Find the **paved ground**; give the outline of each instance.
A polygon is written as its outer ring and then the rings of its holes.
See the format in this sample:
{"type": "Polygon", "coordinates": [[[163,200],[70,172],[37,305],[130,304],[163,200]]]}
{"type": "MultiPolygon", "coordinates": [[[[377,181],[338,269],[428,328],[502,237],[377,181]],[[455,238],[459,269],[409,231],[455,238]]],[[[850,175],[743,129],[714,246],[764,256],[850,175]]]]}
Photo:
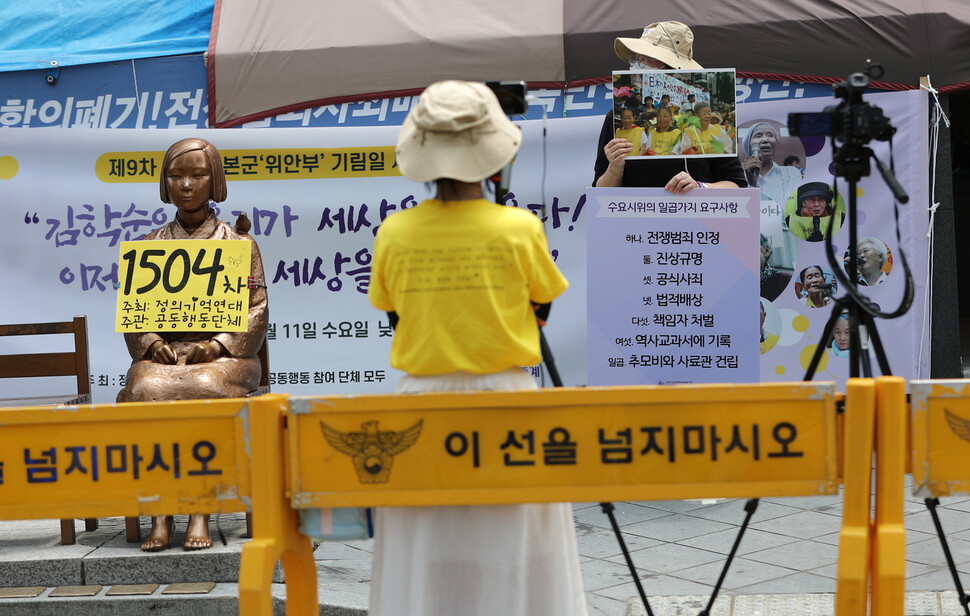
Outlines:
{"type": "MultiPolygon", "coordinates": [[[[98,596],[103,599],[111,584],[163,582],[151,597],[160,598],[167,582],[216,581],[212,596],[230,600],[226,613],[232,613],[235,575],[242,539],[242,516],[224,516],[221,523],[229,544],[206,552],[186,553],[177,548],[160,554],[144,554],[124,541],[122,520],[106,520],[96,533],[80,533],[77,546],[60,546],[56,521],[0,522],[0,587],[69,584],[105,584],[98,596]]],[[[757,614],[833,614],[841,497],[762,499],[711,615],[750,616],[757,614]]],[[[697,615],[707,602],[744,515],[744,500],[684,501],[616,503],[616,515],[656,616],[697,615]]],[[[574,505],[582,570],[591,615],[637,616],[645,613],[617,542],[598,503],[574,505]]],[[[962,614],[929,513],[920,499],[907,498],[905,513],[907,536],[907,616],[943,616],[962,614]]],[[[321,544],[315,551],[322,614],[365,614],[367,604],[372,541],[321,544]]],[[[970,574],[970,497],[944,499],[939,512],[961,575],[970,574]]],[[[22,600],[15,605],[26,607],[52,601],[49,588],[36,599],[22,600]]],[[[0,599],[0,613],[9,613],[2,608],[13,600],[0,599]]],[[[184,523],[180,522],[176,535],[178,541],[184,523]]],[[[282,585],[276,585],[275,594],[281,596],[282,585]]],[[[196,606],[185,613],[202,613],[196,606]]]]}
{"type": "MultiPolygon", "coordinates": [[[[840,497],[762,499],[743,539],[711,614],[833,614],[833,610],[842,502],[840,497]]],[[[696,614],[705,607],[744,517],[744,500],[724,500],[715,502],[683,501],[617,503],[615,513],[655,615],[696,614]]],[[[597,503],[574,505],[583,578],[591,614],[616,615],[645,613],[609,521],[597,503]]],[[[910,497],[906,500],[905,521],[907,536],[907,616],[962,614],[932,520],[922,500],[910,497]]],[[[362,600],[368,578],[371,541],[321,545],[316,551],[321,596],[359,593],[362,600]]],[[[965,577],[970,571],[970,498],[948,498],[938,509],[957,567],[965,577]]]]}

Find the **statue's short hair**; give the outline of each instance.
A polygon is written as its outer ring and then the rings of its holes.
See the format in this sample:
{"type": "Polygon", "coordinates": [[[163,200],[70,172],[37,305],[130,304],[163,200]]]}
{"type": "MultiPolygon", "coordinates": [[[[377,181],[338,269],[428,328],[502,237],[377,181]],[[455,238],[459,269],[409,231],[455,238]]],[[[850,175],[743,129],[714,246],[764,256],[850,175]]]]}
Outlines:
{"type": "Polygon", "coordinates": [[[208,162],[210,170],[210,183],[211,189],[210,200],[216,202],[223,202],[227,197],[227,186],[225,174],[219,152],[210,142],[200,138],[187,138],[177,142],[168,149],[163,159],[160,172],[160,198],[165,203],[171,203],[171,198],[169,194],[166,181],[168,169],[174,159],[186,153],[193,151],[202,151],[208,162]]]}

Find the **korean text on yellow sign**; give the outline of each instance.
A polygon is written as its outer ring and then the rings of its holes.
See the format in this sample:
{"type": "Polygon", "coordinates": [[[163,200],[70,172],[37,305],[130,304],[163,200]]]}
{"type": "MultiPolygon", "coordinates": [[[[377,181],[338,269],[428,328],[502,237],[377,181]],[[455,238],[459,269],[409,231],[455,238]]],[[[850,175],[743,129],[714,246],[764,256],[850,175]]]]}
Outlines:
{"type": "Polygon", "coordinates": [[[116,319],[116,331],[124,333],[178,331],[202,331],[223,332],[246,331],[248,326],[251,242],[244,240],[159,240],[122,242],[119,263],[119,286],[116,319]]]}
{"type": "Polygon", "coordinates": [[[217,400],[68,407],[5,409],[0,414],[0,519],[20,519],[150,515],[243,511],[251,492],[251,463],[247,450],[248,403],[244,399],[217,400]]]}
{"type": "MultiPolygon", "coordinates": [[[[221,150],[224,172],[228,181],[300,180],[308,179],[364,178],[401,176],[396,164],[395,146],[363,146],[342,148],[274,148],[247,150],[221,150]]],[[[163,151],[133,151],[129,152],[108,152],[100,156],[96,162],[96,175],[103,183],[139,183],[156,182],[164,155],[163,151]]]]}
{"type": "Polygon", "coordinates": [[[295,507],[470,504],[743,497],[834,493],[838,489],[834,383],[770,385],[567,388],[529,392],[434,393],[421,395],[291,398],[290,439],[291,460],[290,483],[295,507]]]}

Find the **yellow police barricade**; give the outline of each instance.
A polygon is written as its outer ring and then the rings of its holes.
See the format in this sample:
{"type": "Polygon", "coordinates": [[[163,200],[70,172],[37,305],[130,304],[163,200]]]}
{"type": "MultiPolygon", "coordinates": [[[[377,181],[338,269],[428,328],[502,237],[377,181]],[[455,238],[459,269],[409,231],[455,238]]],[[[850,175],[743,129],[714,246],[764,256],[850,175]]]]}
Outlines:
{"type": "Polygon", "coordinates": [[[904,511],[904,484],[906,469],[907,422],[906,415],[906,383],[902,377],[878,377],[876,381],[876,414],[875,423],[876,477],[874,531],[872,553],[871,615],[876,616],[902,616],[904,611],[905,593],[905,536],[903,515],[904,511]]]}
{"type": "MultiPolygon", "coordinates": [[[[0,520],[238,512],[247,510],[255,492],[273,495],[284,504],[284,396],[266,396],[252,398],[51,407],[7,408],[0,410],[0,520]],[[253,488],[252,468],[259,470],[253,488]]],[[[285,521],[276,516],[280,508],[267,507],[253,520],[257,533],[265,539],[253,546],[256,554],[269,536],[289,542],[285,549],[276,551],[266,574],[271,579],[276,560],[282,560],[286,574],[288,595],[298,607],[311,604],[316,615],[316,577],[309,539],[296,534],[296,512],[287,506],[285,521]]],[[[247,562],[250,569],[260,564],[251,558],[247,562]]],[[[290,614],[311,614],[294,609],[290,614]]]]}
{"type": "Polygon", "coordinates": [[[970,494],[970,380],[924,380],[911,382],[912,471],[914,483],[914,491],[917,496],[933,497],[970,494]]]}
{"type": "Polygon", "coordinates": [[[0,520],[85,517],[155,515],[245,511],[250,498],[249,399],[218,400],[47,407],[6,408],[0,411],[0,520]]]}
{"type": "MultiPolygon", "coordinates": [[[[835,390],[832,383],[788,383],[780,384],[546,389],[522,392],[471,392],[290,398],[287,418],[286,487],[277,468],[254,467],[254,541],[243,549],[239,606],[243,615],[269,614],[271,571],[276,555],[299,550],[296,509],[317,507],[414,506],[755,497],[836,494],[840,483],[835,390]]],[[[856,568],[840,565],[839,574],[853,572],[856,585],[840,585],[838,593],[857,594],[838,611],[840,616],[866,613],[869,541],[869,480],[871,464],[874,387],[872,380],[852,379],[846,397],[846,432],[859,437],[847,444],[846,473],[853,472],[852,496],[865,517],[854,531],[865,547],[854,553],[856,568]]],[[[289,613],[308,614],[317,610],[316,589],[289,589],[291,572],[287,571],[289,613]]],[[[275,439],[274,429],[253,422],[253,454],[260,459],[261,441],[275,439]]]]}
{"type": "Polygon", "coordinates": [[[964,591],[946,540],[945,533],[936,511],[939,497],[970,494],[970,380],[926,380],[911,382],[910,446],[914,495],[926,498],[960,601],[964,596],[964,591]]]}
{"type": "Polygon", "coordinates": [[[285,427],[287,420],[287,395],[267,394],[252,398],[251,433],[251,452],[254,460],[252,489],[253,519],[253,540],[243,547],[240,566],[239,587],[239,613],[243,616],[252,615],[271,616],[273,612],[270,588],[273,572],[277,561],[282,562],[284,568],[289,616],[318,615],[317,580],[310,539],[298,533],[298,511],[292,507],[286,485],[286,468],[289,461],[285,453],[285,427]]]}
{"type": "Polygon", "coordinates": [[[840,533],[836,591],[836,615],[867,615],[872,545],[871,506],[872,456],[874,441],[875,405],[875,388],[872,379],[848,379],[843,418],[842,445],[843,463],[842,473],[844,489],[842,527],[840,533]]]}

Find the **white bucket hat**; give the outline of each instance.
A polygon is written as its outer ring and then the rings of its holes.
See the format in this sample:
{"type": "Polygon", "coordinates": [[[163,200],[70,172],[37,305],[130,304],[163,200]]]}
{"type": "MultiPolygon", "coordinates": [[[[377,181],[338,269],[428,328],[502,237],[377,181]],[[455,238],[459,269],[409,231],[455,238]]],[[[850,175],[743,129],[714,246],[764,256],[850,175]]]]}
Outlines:
{"type": "Polygon", "coordinates": [[[648,25],[644,30],[640,38],[615,38],[614,48],[617,55],[626,63],[630,54],[639,54],[660,60],[672,68],[677,69],[703,69],[701,65],[693,60],[693,33],[687,25],[676,21],[665,21],[648,25]]]}
{"type": "Polygon", "coordinates": [[[402,125],[396,148],[396,161],[403,175],[415,181],[426,182],[446,178],[467,182],[478,182],[495,174],[512,160],[521,142],[521,133],[504,113],[494,93],[482,83],[450,80],[435,83],[426,88],[402,125]]]}

